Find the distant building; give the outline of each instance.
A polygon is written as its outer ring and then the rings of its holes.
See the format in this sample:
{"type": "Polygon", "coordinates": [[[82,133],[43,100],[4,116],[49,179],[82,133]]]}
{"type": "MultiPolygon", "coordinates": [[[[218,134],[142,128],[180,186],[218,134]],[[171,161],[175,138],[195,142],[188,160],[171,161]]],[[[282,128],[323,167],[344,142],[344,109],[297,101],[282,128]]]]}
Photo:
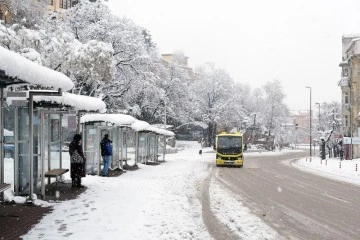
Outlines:
{"type": "MultiPolygon", "coordinates": [[[[48,6],[48,10],[57,12],[62,10],[71,8],[79,2],[78,0],[49,0],[48,6]]],[[[10,0],[0,0],[0,20],[1,20],[8,24],[12,23],[13,15],[10,6],[10,0]]]]}
{"type": "Polygon", "coordinates": [[[6,23],[12,23],[12,13],[10,9],[10,6],[7,0],[0,0],[0,20],[4,21],[6,23]]]}
{"type": "Polygon", "coordinates": [[[196,78],[196,75],[191,67],[188,66],[188,61],[189,57],[183,55],[179,55],[172,53],[168,53],[170,54],[163,54],[161,55],[164,61],[170,63],[175,63],[188,72],[190,82],[194,82],[196,78]]]}
{"type": "MultiPolygon", "coordinates": [[[[338,84],[341,88],[342,94],[342,99],[343,133],[345,137],[360,137],[359,120],[360,103],[359,99],[360,95],[360,35],[346,35],[342,37],[342,60],[339,65],[342,69],[341,74],[341,78],[338,84]]],[[[356,158],[360,157],[360,149],[359,145],[353,145],[352,157],[356,158]]],[[[351,149],[349,144],[345,148],[345,158],[351,158],[351,149]]]]}
{"type": "MultiPolygon", "coordinates": [[[[293,129],[297,139],[296,140],[297,143],[308,144],[310,143],[310,114],[309,110],[301,110],[297,111],[290,111],[290,117],[288,126],[285,127],[292,129],[293,129]]],[[[314,131],[315,132],[315,128],[312,128],[314,131]]]]}
{"type": "Polygon", "coordinates": [[[50,0],[49,3],[48,9],[52,11],[61,11],[63,9],[68,9],[72,7],[78,3],[78,0],[50,0]]]}

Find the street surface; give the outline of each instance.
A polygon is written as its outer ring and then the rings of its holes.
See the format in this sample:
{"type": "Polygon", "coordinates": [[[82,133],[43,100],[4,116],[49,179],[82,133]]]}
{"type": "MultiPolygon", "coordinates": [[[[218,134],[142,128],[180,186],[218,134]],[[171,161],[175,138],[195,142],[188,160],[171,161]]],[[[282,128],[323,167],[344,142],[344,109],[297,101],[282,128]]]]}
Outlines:
{"type": "Polygon", "coordinates": [[[301,171],[291,166],[291,161],[305,156],[304,151],[277,156],[245,156],[244,168],[215,168],[215,161],[210,175],[205,181],[202,192],[203,219],[211,235],[216,239],[238,239],[230,232],[225,225],[220,223],[212,213],[209,204],[209,183],[212,177],[217,179],[222,185],[233,193],[241,196],[244,200],[243,204],[286,239],[360,239],[360,188],[357,186],[328,179],[301,171]]]}

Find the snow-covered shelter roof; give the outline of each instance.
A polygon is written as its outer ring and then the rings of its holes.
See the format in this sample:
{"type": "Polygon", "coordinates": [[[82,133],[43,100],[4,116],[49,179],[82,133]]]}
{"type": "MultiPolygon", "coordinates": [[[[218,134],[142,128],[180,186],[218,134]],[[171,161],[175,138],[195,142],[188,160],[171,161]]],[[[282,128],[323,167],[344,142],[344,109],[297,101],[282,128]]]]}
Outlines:
{"type": "Polygon", "coordinates": [[[131,124],[131,128],[135,130],[136,131],[147,131],[156,133],[161,135],[168,136],[172,136],[176,135],[172,132],[164,129],[158,128],[159,127],[149,125],[147,122],[139,120],[136,120],[135,122],[131,124]]]}
{"type": "Polygon", "coordinates": [[[137,120],[133,117],[129,115],[121,114],[86,114],[80,118],[80,122],[82,123],[93,122],[106,122],[120,126],[129,126],[137,120]]]}
{"type": "Polygon", "coordinates": [[[140,131],[147,131],[154,132],[161,135],[170,136],[174,136],[175,134],[173,132],[153,126],[149,126],[151,125],[145,121],[138,120],[133,117],[129,115],[121,114],[86,114],[80,118],[80,122],[82,123],[93,122],[106,122],[119,126],[125,126],[129,127],[135,131],[139,132],[140,131]]]}
{"type": "Polygon", "coordinates": [[[135,130],[136,131],[147,131],[147,128],[151,127],[150,126],[150,124],[144,121],[138,120],[135,121],[135,122],[131,124],[131,128],[135,130]]]}
{"type": "Polygon", "coordinates": [[[67,91],[73,88],[74,84],[70,78],[59,72],[50,69],[40,65],[27,59],[16,53],[6,49],[0,46],[0,78],[2,86],[19,83],[27,83],[31,84],[40,85],[44,87],[51,87],[57,89],[61,88],[62,90],[67,91]],[[11,80],[4,83],[4,78],[2,78],[1,72],[5,73],[5,76],[9,77],[11,80]]]}
{"type": "Polygon", "coordinates": [[[149,127],[145,130],[149,131],[154,132],[161,135],[170,136],[174,136],[175,134],[171,131],[170,131],[163,129],[152,126],[149,127]]]}
{"type": "Polygon", "coordinates": [[[75,108],[75,110],[95,111],[99,110],[100,111],[105,111],[106,109],[106,105],[101,99],[93,97],[64,92],[63,91],[62,96],[34,96],[34,101],[37,102],[45,101],[73,107],[75,108]]]}
{"type": "MultiPolygon", "coordinates": [[[[38,96],[34,96],[33,99],[34,102],[48,102],[65,106],[69,106],[74,108],[75,110],[96,111],[105,111],[106,109],[106,105],[101,99],[93,97],[64,92],[63,91],[62,96],[48,96],[44,95],[38,96]]],[[[8,105],[12,105],[12,101],[15,100],[25,99],[29,97],[29,91],[26,91],[26,97],[20,98],[22,97],[8,97],[6,100],[8,105]]]]}

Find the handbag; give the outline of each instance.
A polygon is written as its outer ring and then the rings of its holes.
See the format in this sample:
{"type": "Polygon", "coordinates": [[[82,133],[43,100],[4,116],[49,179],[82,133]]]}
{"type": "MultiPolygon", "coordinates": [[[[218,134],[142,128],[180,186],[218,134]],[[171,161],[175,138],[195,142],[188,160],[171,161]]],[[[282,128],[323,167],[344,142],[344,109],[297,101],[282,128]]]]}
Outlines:
{"type": "Polygon", "coordinates": [[[72,155],[71,158],[71,163],[84,163],[84,158],[79,154],[77,150],[75,150],[72,155]]]}

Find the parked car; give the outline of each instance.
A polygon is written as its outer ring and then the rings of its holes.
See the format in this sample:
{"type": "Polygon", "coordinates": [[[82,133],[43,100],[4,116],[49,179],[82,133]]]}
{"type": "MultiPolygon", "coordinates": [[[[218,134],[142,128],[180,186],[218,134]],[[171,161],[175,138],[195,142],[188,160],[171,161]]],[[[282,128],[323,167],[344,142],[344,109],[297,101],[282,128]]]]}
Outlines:
{"type": "Polygon", "coordinates": [[[176,141],[175,137],[167,137],[166,140],[166,144],[172,147],[175,147],[176,141]]]}
{"type": "Polygon", "coordinates": [[[14,135],[13,131],[10,131],[6,129],[4,129],[4,152],[5,158],[14,158],[15,147],[14,142],[14,135]]]}

